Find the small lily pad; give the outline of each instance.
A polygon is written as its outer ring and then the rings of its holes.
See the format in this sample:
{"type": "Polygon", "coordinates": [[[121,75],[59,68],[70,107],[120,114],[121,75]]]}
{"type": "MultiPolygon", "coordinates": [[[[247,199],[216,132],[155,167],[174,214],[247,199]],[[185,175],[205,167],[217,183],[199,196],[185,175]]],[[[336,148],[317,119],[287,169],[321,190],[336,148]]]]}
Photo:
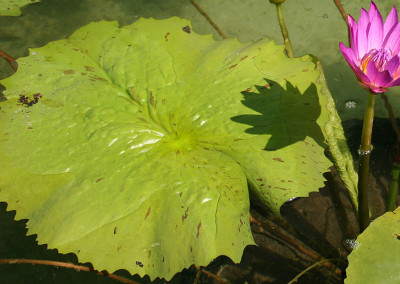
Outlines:
{"type": "Polygon", "coordinates": [[[372,222],[368,228],[357,238],[356,245],[348,258],[349,265],[346,271],[347,277],[345,281],[346,284],[367,283],[386,283],[390,284],[400,283],[400,262],[398,261],[400,253],[400,206],[392,212],[388,212],[383,215],[372,222]]]}

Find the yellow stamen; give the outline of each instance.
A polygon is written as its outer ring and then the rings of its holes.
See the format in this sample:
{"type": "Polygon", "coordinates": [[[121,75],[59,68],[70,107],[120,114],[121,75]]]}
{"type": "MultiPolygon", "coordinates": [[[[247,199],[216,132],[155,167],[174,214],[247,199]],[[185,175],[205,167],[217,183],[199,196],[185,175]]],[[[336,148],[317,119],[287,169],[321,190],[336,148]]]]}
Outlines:
{"type": "Polygon", "coordinates": [[[367,70],[367,66],[369,62],[373,56],[375,54],[371,54],[368,56],[362,61],[361,68],[364,74],[366,74],[367,70]]]}

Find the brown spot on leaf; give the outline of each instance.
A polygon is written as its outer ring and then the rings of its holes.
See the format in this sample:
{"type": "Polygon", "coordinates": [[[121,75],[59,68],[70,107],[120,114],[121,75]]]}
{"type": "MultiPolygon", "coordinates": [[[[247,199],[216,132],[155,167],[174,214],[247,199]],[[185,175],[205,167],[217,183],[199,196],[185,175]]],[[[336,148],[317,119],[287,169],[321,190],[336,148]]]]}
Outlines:
{"type": "Polygon", "coordinates": [[[188,25],[184,27],[182,27],[182,29],[183,31],[189,34],[191,33],[191,30],[189,26],[188,25]]]}
{"type": "Polygon", "coordinates": [[[145,217],[145,221],[149,215],[151,211],[151,206],[150,206],[147,211],[145,217]]]}
{"type": "Polygon", "coordinates": [[[247,55],[243,57],[239,60],[241,61],[247,58],[249,56],[247,56],[247,55]]]}
{"type": "Polygon", "coordinates": [[[117,247],[117,251],[121,251],[120,250],[122,247],[122,245],[120,245],[117,247]]]}
{"type": "Polygon", "coordinates": [[[84,67],[86,71],[91,72],[93,72],[94,71],[94,67],[90,66],[86,66],[86,64],[84,67]]]}
{"type": "Polygon", "coordinates": [[[270,87],[274,84],[270,83],[272,84],[267,84],[263,85],[261,89],[265,89],[270,87]]]}
{"type": "Polygon", "coordinates": [[[136,261],[136,265],[142,268],[144,266],[142,262],[138,261],[136,261]]]}
{"type": "Polygon", "coordinates": [[[273,158],[273,160],[280,162],[285,162],[280,158],[273,158]]]}
{"type": "Polygon", "coordinates": [[[189,207],[187,207],[187,208],[184,215],[182,215],[182,223],[183,225],[184,221],[188,216],[189,207]]]}
{"type": "Polygon", "coordinates": [[[29,97],[22,94],[19,95],[19,100],[18,100],[23,106],[30,107],[39,102],[39,99],[43,97],[42,96],[40,93],[37,93],[33,95],[33,99],[30,99],[29,97]]]}
{"type": "Polygon", "coordinates": [[[148,250],[148,258],[152,257],[151,256],[151,252],[152,254],[151,250],[148,250]]]}
{"type": "Polygon", "coordinates": [[[97,179],[95,183],[97,183],[101,181],[102,180],[104,179],[102,178],[98,178],[100,179],[97,179]]]}
{"type": "Polygon", "coordinates": [[[264,179],[260,178],[255,179],[258,181],[262,181],[264,179]]]}
{"type": "Polygon", "coordinates": [[[231,69],[237,66],[237,64],[233,64],[235,65],[232,65],[228,68],[231,69]]]}
{"type": "Polygon", "coordinates": [[[75,74],[75,71],[71,69],[70,70],[66,70],[62,72],[67,75],[70,74],[75,74]]]}
{"type": "Polygon", "coordinates": [[[198,238],[200,234],[200,230],[201,226],[202,226],[201,221],[200,221],[197,227],[197,233],[196,238],[198,238]]]}
{"type": "Polygon", "coordinates": [[[117,227],[115,227],[114,230],[114,234],[117,234],[117,227]]]}
{"type": "Polygon", "coordinates": [[[151,91],[150,92],[150,103],[153,108],[156,108],[156,104],[157,104],[156,100],[153,95],[151,91]]]}
{"type": "Polygon", "coordinates": [[[275,187],[273,188],[284,190],[289,190],[287,188],[275,187]]]}
{"type": "Polygon", "coordinates": [[[99,81],[108,82],[107,80],[101,77],[97,76],[90,76],[89,79],[91,81],[99,81]]]}
{"type": "Polygon", "coordinates": [[[168,42],[168,37],[170,34],[170,32],[167,32],[164,37],[166,42],[167,40],[168,42]]]}

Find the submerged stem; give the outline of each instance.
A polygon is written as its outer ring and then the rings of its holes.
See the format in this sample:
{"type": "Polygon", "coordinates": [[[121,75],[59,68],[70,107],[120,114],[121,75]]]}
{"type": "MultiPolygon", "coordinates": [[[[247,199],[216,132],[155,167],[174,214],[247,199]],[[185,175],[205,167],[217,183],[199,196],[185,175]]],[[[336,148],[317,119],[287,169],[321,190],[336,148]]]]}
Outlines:
{"type": "Polygon", "coordinates": [[[339,259],[324,259],[322,260],[317,262],[307,268],[300,273],[294,278],[290,281],[289,280],[288,284],[292,284],[297,282],[301,276],[302,276],[310,270],[327,262],[334,262],[339,261],[343,262],[343,260],[339,259]]]}
{"type": "Polygon", "coordinates": [[[396,120],[394,113],[388,98],[383,92],[380,97],[384,100],[386,109],[387,109],[392,126],[397,138],[397,143],[393,146],[391,155],[392,161],[392,170],[391,172],[392,180],[391,184],[389,188],[389,194],[387,202],[387,210],[392,211],[396,208],[397,204],[398,188],[398,183],[400,172],[400,166],[399,162],[400,152],[400,131],[398,126],[396,120]]]}
{"type": "Polygon", "coordinates": [[[363,232],[368,225],[370,221],[369,216],[368,193],[369,164],[369,161],[371,153],[371,140],[373,124],[374,115],[375,99],[375,95],[369,92],[368,95],[367,104],[364,117],[363,127],[361,140],[358,176],[359,174],[358,186],[359,220],[360,228],[360,232],[363,232]]]}
{"type": "Polygon", "coordinates": [[[106,271],[100,272],[85,266],[79,265],[77,265],[70,263],[55,261],[46,260],[28,259],[0,259],[0,264],[21,264],[44,265],[57,267],[70,268],[74,269],[78,271],[86,271],[95,273],[99,275],[101,275],[114,279],[123,283],[132,284],[139,284],[139,283],[118,275],[112,274],[107,273],[106,271]]]}
{"type": "Polygon", "coordinates": [[[389,195],[387,207],[387,211],[392,211],[396,208],[397,204],[398,188],[398,184],[400,172],[400,168],[398,165],[394,165],[391,172],[392,177],[392,181],[389,190],[389,195]]]}

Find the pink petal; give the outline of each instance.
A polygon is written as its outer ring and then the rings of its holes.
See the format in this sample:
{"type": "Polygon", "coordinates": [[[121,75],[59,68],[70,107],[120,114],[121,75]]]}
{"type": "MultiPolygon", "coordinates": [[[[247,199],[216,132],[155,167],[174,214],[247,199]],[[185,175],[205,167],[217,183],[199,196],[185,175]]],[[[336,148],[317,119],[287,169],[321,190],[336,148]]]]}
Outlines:
{"type": "Polygon", "coordinates": [[[396,79],[400,78],[400,65],[399,67],[395,72],[393,75],[394,80],[398,80],[396,79]]]}
{"type": "Polygon", "coordinates": [[[376,5],[372,0],[371,2],[369,12],[368,11],[370,22],[373,22],[374,21],[376,17],[379,12],[376,5]]]}
{"type": "Polygon", "coordinates": [[[375,78],[377,77],[380,72],[379,71],[375,65],[375,62],[372,60],[370,60],[367,65],[366,71],[366,75],[370,80],[371,82],[375,82],[375,78]]]}
{"type": "Polygon", "coordinates": [[[375,94],[382,93],[386,92],[388,90],[385,88],[380,87],[376,86],[370,85],[368,86],[371,92],[375,94]]]}
{"type": "Polygon", "coordinates": [[[348,16],[348,20],[350,39],[350,46],[353,50],[358,61],[359,60],[360,60],[358,52],[357,32],[358,28],[357,29],[357,24],[353,18],[349,15],[348,16]]]}
{"type": "Polygon", "coordinates": [[[359,53],[358,54],[359,58],[362,58],[367,51],[368,53],[368,45],[367,30],[369,23],[369,16],[365,9],[362,9],[360,18],[358,24],[357,38],[358,42],[357,41],[359,53]]]}
{"type": "Polygon", "coordinates": [[[400,78],[397,79],[384,86],[385,88],[390,87],[399,86],[400,84],[400,78]]]}
{"type": "Polygon", "coordinates": [[[342,43],[340,43],[340,48],[345,59],[348,63],[359,80],[368,83],[372,81],[362,72],[357,63],[358,62],[356,59],[352,49],[347,47],[342,43]]]}
{"type": "Polygon", "coordinates": [[[391,30],[394,29],[398,22],[398,16],[397,9],[394,7],[393,7],[388,16],[384,24],[384,38],[386,38],[386,37],[391,30]]]}
{"type": "Polygon", "coordinates": [[[387,64],[386,63],[385,70],[389,71],[392,77],[394,77],[396,72],[399,68],[400,64],[400,60],[398,55],[395,55],[395,56],[391,58],[387,64]]]}
{"type": "Polygon", "coordinates": [[[379,12],[376,7],[375,3],[371,2],[371,7],[369,13],[370,19],[370,23],[368,32],[367,36],[368,40],[368,50],[375,49],[381,49],[383,40],[383,21],[381,16],[379,12]]]}
{"type": "Polygon", "coordinates": [[[393,81],[393,77],[390,75],[389,71],[385,70],[387,71],[379,72],[373,81],[375,86],[379,86],[384,87],[389,84],[389,83],[393,81]]]}
{"type": "Polygon", "coordinates": [[[385,39],[383,43],[383,48],[388,50],[394,55],[398,54],[400,49],[400,24],[398,23],[395,28],[392,29],[391,32],[389,32],[385,39]]]}

